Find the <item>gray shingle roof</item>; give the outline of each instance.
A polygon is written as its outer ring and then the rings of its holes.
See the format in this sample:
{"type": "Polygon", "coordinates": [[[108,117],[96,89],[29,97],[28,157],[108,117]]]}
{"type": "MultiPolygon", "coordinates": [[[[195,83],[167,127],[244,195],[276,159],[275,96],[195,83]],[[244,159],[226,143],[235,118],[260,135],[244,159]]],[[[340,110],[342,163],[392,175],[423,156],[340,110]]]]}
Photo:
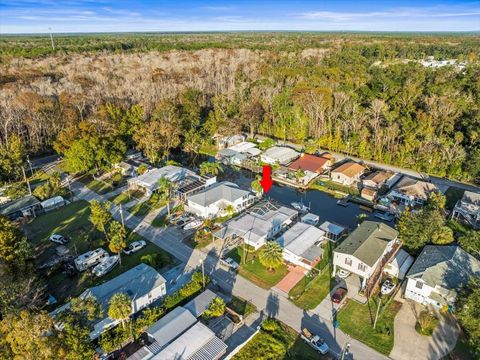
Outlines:
{"type": "Polygon", "coordinates": [[[427,284],[433,288],[437,285],[449,290],[455,290],[465,285],[471,276],[480,275],[480,261],[476,259],[465,251],[460,247],[455,245],[444,246],[426,245],[410,269],[407,275],[410,278],[421,279],[427,284]]]}
{"type": "Polygon", "coordinates": [[[221,200],[225,200],[229,202],[233,202],[238,199],[251,193],[250,192],[239,188],[238,186],[232,183],[228,182],[222,182],[216,184],[201,192],[194,195],[188,197],[188,201],[190,201],[199,205],[206,207],[217,202],[221,200]]]}
{"type": "Polygon", "coordinates": [[[363,262],[369,266],[373,266],[382,255],[388,243],[398,237],[398,231],[380,222],[368,221],[364,221],[361,225],[354,230],[334,251],[339,253],[350,254],[363,262]]]}
{"type": "Polygon", "coordinates": [[[305,259],[313,261],[322,256],[323,250],[319,245],[325,234],[325,232],[309,224],[298,222],[278,238],[277,241],[280,245],[292,253],[305,259]]]}
{"type": "Polygon", "coordinates": [[[212,300],[218,296],[212,291],[206,288],[206,290],[187,303],[184,307],[192,313],[194,317],[198,317],[202,315],[205,310],[207,310],[212,300]]]}

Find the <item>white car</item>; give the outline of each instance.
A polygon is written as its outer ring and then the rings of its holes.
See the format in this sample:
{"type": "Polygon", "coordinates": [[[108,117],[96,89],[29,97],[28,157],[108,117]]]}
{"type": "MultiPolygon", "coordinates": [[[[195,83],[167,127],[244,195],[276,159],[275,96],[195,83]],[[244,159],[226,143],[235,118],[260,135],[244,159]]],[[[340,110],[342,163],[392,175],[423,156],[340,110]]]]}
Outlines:
{"type": "Polygon", "coordinates": [[[50,236],[49,240],[57,244],[64,245],[67,243],[68,243],[68,239],[65,237],[59,234],[54,234],[50,236]]]}
{"type": "Polygon", "coordinates": [[[115,256],[110,256],[103,259],[98,265],[93,268],[93,274],[97,276],[97,277],[101,277],[109,272],[117,265],[119,261],[119,256],[117,255],[113,255],[115,256]]]}
{"type": "Polygon", "coordinates": [[[234,270],[237,270],[239,268],[239,264],[233,260],[233,259],[229,257],[230,258],[222,259],[220,261],[221,263],[234,270]]]}
{"type": "Polygon", "coordinates": [[[381,290],[381,294],[383,295],[387,295],[391,293],[394,289],[395,288],[395,284],[389,279],[387,279],[382,285],[381,290]]]}
{"type": "Polygon", "coordinates": [[[340,269],[337,273],[338,276],[343,279],[347,278],[350,274],[350,272],[346,270],[342,269],[340,269]]]}
{"type": "Polygon", "coordinates": [[[146,242],[143,240],[139,240],[141,241],[136,241],[131,243],[128,247],[128,248],[123,251],[126,255],[129,255],[134,253],[140,250],[146,246],[146,242]]]}

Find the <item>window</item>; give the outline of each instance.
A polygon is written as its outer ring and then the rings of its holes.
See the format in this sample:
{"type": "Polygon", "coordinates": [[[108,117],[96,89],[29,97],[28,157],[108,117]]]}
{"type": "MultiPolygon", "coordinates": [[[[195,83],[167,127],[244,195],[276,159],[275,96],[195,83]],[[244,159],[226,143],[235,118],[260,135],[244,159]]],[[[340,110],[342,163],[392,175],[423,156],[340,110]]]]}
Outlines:
{"type": "Polygon", "coordinates": [[[345,258],[345,264],[351,266],[352,264],[352,260],[348,258],[345,258]]]}
{"type": "Polygon", "coordinates": [[[366,266],[364,264],[360,263],[358,265],[358,270],[363,271],[361,272],[365,272],[366,268],[366,266]]]}
{"type": "Polygon", "coordinates": [[[416,282],[416,286],[418,289],[422,289],[423,287],[423,282],[419,281],[416,282]]]}

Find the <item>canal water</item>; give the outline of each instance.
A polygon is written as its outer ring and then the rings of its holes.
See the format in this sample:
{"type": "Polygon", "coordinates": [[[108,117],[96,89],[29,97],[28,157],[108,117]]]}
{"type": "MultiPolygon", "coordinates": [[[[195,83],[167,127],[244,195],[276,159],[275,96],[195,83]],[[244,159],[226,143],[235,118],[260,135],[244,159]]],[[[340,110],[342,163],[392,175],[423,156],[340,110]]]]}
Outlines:
{"type": "MultiPolygon", "coordinates": [[[[316,190],[301,190],[284,185],[274,184],[265,196],[288,206],[293,202],[300,202],[310,207],[310,211],[320,217],[320,223],[327,221],[346,227],[350,230],[356,229],[358,222],[358,217],[361,213],[367,215],[369,220],[382,221],[373,216],[372,212],[362,209],[360,205],[350,202],[346,208],[336,204],[338,199],[327,193],[316,190]]],[[[249,171],[233,167],[222,165],[224,171],[217,176],[218,181],[230,181],[236,183],[242,188],[249,189],[252,181],[257,175],[249,171]]],[[[194,160],[186,154],[180,153],[175,155],[175,160],[190,168],[194,167],[197,168],[202,161],[216,161],[213,157],[199,155],[194,160]]],[[[386,222],[387,225],[393,226],[393,223],[386,222]]]]}

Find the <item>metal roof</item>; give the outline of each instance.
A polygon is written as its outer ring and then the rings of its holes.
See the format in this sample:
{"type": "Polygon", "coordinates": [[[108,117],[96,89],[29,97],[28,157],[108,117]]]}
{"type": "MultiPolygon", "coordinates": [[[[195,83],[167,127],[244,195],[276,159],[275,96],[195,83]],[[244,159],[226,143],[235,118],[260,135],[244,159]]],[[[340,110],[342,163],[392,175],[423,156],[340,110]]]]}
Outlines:
{"type": "Polygon", "coordinates": [[[218,296],[212,291],[207,289],[197,296],[185,305],[184,304],[185,309],[189,310],[193,316],[197,318],[203,314],[208,308],[213,299],[218,296]]]}
{"type": "Polygon", "coordinates": [[[16,200],[14,200],[0,206],[0,214],[3,215],[7,215],[15,213],[18,211],[29,208],[36,205],[40,204],[40,201],[35,197],[31,195],[26,196],[16,200]]]}
{"type": "Polygon", "coordinates": [[[373,266],[382,255],[388,243],[398,237],[398,231],[380,222],[369,221],[365,221],[357,227],[339,246],[334,249],[334,252],[349,254],[355,257],[369,266],[373,266]]]}
{"type": "Polygon", "coordinates": [[[215,360],[225,353],[227,348],[226,344],[218,338],[215,335],[208,327],[199,322],[198,322],[181,335],[174,341],[159,353],[152,357],[152,359],[161,360],[173,359],[178,360],[215,360]]]}
{"type": "Polygon", "coordinates": [[[144,187],[153,188],[158,188],[158,183],[161,178],[165,178],[173,182],[178,182],[184,179],[188,176],[194,176],[198,177],[194,172],[188,169],[173,165],[169,165],[161,168],[154,168],[150,170],[139,176],[129,180],[130,183],[134,183],[144,187]]]}
{"type": "Polygon", "coordinates": [[[193,195],[188,197],[188,201],[190,201],[201,206],[207,207],[210,205],[222,200],[230,202],[233,202],[241,198],[250,194],[250,192],[239,188],[237,185],[229,182],[220,182],[210,187],[205,190],[193,195]]]}
{"type": "Polygon", "coordinates": [[[290,162],[300,156],[300,153],[299,153],[293,149],[288,147],[275,146],[266,150],[262,155],[270,158],[284,165],[290,162]]]}
{"type": "Polygon", "coordinates": [[[471,276],[480,275],[480,261],[469,254],[460,247],[455,245],[440,246],[434,245],[426,245],[408,272],[406,277],[418,279],[422,279],[427,284],[432,287],[438,286],[450,290],[455,290],[465,285],[471,276]]]}
{"type": "Polygon", "coordinates": [[[292,253],[305,259],[312,261],[322,256],[323,250],[320,246],[320,242],[322,242],[325,232],[316,227],[302,222],[298,222],[289,229],[276,240],[280,245],[292,253]]]}
{"type": "Polygon", "coordinates": [[[147,329],[146,333],[156,340],[157,344],[162,348],[167,345],[179,335],[196,323],[197,321],[196,317],[192,315],[190,311],[185,308],[180,306],[175,308],[147,329]]]}
{"type": "Polygon", "coordinates": [[[320,225],[319,228],[327,233],[330,233],[336,235],[340,235],[344,230],[345,232],[345,228],[339,225],[331,223],[331,222],[326,221],[320,225]]]}
{"type": "Polygon", "coordinates": [[[229,147],[229,149],[242,153],[246,152],[251,149],[254,148],[258,147],[257,146],[255,143],[249,142],[242,142],[235,145],[229,147]]]}

